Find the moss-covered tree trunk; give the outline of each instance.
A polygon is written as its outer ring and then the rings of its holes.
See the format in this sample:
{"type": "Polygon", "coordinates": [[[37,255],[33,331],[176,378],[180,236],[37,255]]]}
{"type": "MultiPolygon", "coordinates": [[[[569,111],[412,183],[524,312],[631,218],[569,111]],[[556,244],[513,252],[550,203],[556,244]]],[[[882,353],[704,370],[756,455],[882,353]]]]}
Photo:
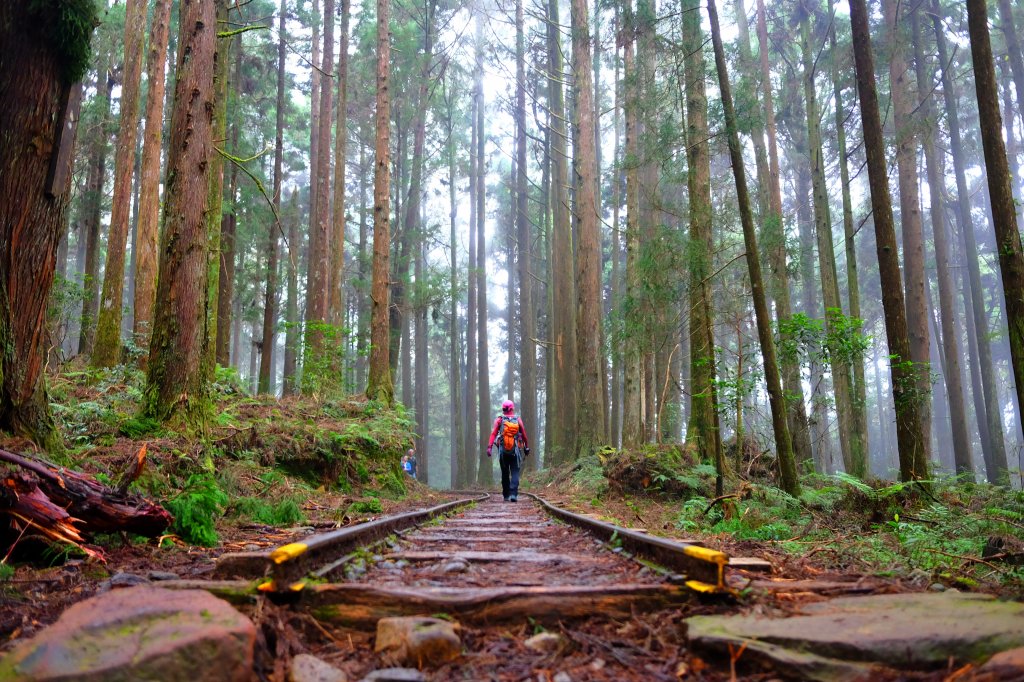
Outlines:
{"type": "Polygon", "coordinates": [[[180,419],[193,426],[200,425],[205,415],[208,387],[202,364],[208,336],[208,240],[212,216],[207,212],[213,142],[215,100],[214,75],[217,47],[217,24],[215,3],[196,0],[183,0],[180,7],[178,60],[169,140],[163,234],[161,241],[159,275],[144,406],[144,413],[161,420],[180,419]]]}
{"type": "Polygon", "coordinates": [[[71,85],[82,76],[88,64],[89,44],[96,16],[91,4],[75,11],[53,1],[32,3],[9,2],[0,4],[0,103],[0,198],[0,328],[0,429],[29,438],[48,451],[60,450],[62,444],[50,412],[44,378],[47,303],[56,267],[56,255],[61,234],[67,229],[66,214],[70,191],[70,154],[76,129],[79,86],[71,85]]]}

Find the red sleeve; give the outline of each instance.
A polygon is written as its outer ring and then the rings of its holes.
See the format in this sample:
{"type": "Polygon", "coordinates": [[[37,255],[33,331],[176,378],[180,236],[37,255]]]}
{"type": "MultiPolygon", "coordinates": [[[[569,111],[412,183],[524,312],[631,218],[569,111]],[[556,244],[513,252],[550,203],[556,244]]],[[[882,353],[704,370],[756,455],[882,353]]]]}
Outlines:
{"type": "Polygon", "coordinates": [[[522,419],[518,417],[519,430],[522,435],[523,447],[529,447],[527,434],[522,419]]]}
{"type": "Polygon", "coordinates": [[[488,450],[491,449],[497,436],[501,423],[501,417],[498,417],[495,421],[494,426],[491,433],[488,445],[488,450]]]}

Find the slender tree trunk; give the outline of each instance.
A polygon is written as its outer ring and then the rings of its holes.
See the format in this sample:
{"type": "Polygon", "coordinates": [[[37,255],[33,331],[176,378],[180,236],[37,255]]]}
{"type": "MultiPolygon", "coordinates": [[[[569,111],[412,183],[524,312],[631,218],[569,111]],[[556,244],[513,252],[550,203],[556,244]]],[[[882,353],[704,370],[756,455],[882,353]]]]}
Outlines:
{"type": "Polygon", "coordinates": [[[93,352],[100,293],[99,262],[102,224],[101,217],[106,177],[106,163],[108,150],[111,91],[115,82],[110,70],[111,57],[109,51],[103,51],[97,71],[97,95],[100,113],[92,155],[92,161],[89,165],[83,201],[86,205],[83,229],[85,234],[86,248],[85,268],[83,277],[84,293],[82,317],[80,327],[79,354],[91,356],[93,352]]]}
{"type": "MultiPolygon", "coordinates": [[[[815,223],[818,251],[819,268],[825,311],[826,333],[835,334],[843,327],[843,315],[833,243],[831,215],[822,146],[820,117],[815,89],[814,61],[811,45],[810,17],[805,15],[801,23],[801,48],[803,64],[808,136],[811,166],[815,223]]],[[[863,478],[867,475],[866,445],[861,439],[861,432],[854,427],[853,404],[855,400],[850,362],[841,348],[832,348],[829,355],[832,373],[835,402],[839,426],[839,439],[845,470],[852,475],[863,478]]]]}
{"type": "MultiPolygon", "coordinates": [[[[832,68],[833,95],[835,106],[836,142],[838,151],[842,200],[849,315],[853,324],[861,332],[863,322],[860,300],[856,245],[856,230],[854,224],[845,129],[846,115],[843,103],[843,88],[840,81],[835,22],[833,20],[829,33],[830,46],[833,53],[832,68]]],[[[853,429],[858,434],[864,450],[864,459],[866,470],[870,461],[866,407],[866,388],[864,370],[865,359],[862,353],[856,353],[851,359],[853,374],[853,429]]],[[[829,0],[828,15],[833,16],[832,0],[829,0]]]]}
{"type": "MultiPolygon", "coordinates": [[[[896,155],[899,187],[906,311],[911,344],[911,358],[917,365],[917,396],[922,430],[927,435],[931,433],[930,398],[931,389],[928,308],[925,293],[925,255],[917,171],[917,145],[915,131],[917,100],[911,95],[910,78],[906,55],[906,44],[901,29],[899,0],[883,0],[883,8],[890,39],[890,52],[889,67],[895,129],[896,155]]],[[[930,438],[925,438],[925,461],[929,460],[930,438]]]]}
{"type": "Polygon", "coordinates": [[[996,482],[997,462],[1005,462],[1006,458],[1001,409],[998,397],[998,389],[992,362],[988,320],[985,308],[980,270],[980,262],[970,205],[970,196],[966,181],[965,158],[961,137],[956,92],[948,66],[949,60],[942,14],[937,0],[934,0],[932,13],[939,61],[943,66],[942,85],[949,128],[951,156],[953,160],[957,189],[957,215],[965,246],[965,261],[970,285],[965,292],[965,299],[973,321],[973,338],[976,342],[977,362],[971,364],[980,368],[982,394],[985,408],[979,413],[977,397],[975,401],[979,431],[982,437],[982,450],[989,482],[996,482]]]}
{"type": "Polygon", "coordinates": [[[901,481],[926,480],[928,473],[924,432],[919,412],[920,401],[916,394],[917,368],[907,363],[911,361],[910,347],[887,175],[884,143],[879,112],[867,11],[865,0],[851,0],[851,18],[858,89],[864,132],[864,143],[867,162],[888,347],[891,356],[890,367],[893,397],[895,405],[901,481]]]}
{"type": "MultiPolygon", "coordinates": [[[[492,484],[493,468],[484,451],[490,431],[490,420],[491,402],[489,377],[487,278],[486,233],[486,163],[485,146],[486,142],[485,97],[483,86],[483,65],[485,44],[483,34],[482,16],[478,13],[476,43],[476,87],[478,106],[476,111],[477,121],[477,180],[476,184],[477,234],[477,253],[476,286],[478,303],[477,310],[478,373],[477,378],[479,390],[479,434],[476,444],[479,462],[475,472],[477,483],[485,487],[492,484]]],[[[473,480],[471,468],[469,481],[473,480]]]]}
{"type": "MultiPolygon", "coordinates": [[[[610,236],[612,265],[611,272],[612,311],[620,311],[622,304],[622,281],[620,212],[622,179],[621,166],[621,109],[624,105],[620,80],[620,64],[617,39],[614,54],[614,157],[612,167],[612,231],[610,236]]],[[[611,445],[617,448],[622,446],[623,401],[623,347],[613,344],[612,356],[611,410],[610,415],[611,445]]],[[[615,3],[615,34],[618,39],[621,30],[620,3],[615,3]]]]}
{"type": "MultiPolygon", "coordinates": [[[[449,375],[451,400],[451,451],[450,470],[454,473],[457,467],[456,463],[464,458],[465,443],[463,433],[461,382],[461,354],[459,346],[460,334],[458,327],[458,263],[457,246],[458,242],[457,215],[458,202],[456,185],[457,177],[457,166],[456,143],[454,132],[453,110],[448,110],[448,178],[450,213],[450,307],[449,311],[450,371],[449,375]]],[[[456,476],[450,476],[450,487],[455,488],[456,476]]]]}
{"type": "Polygon", "coordinates": [[[134,294],[133,334],[138,347],[148,350],[157,277],[157,254],[159,239],[159,211],[160,161],[163,133],[163,118],[165,91],[165,66],[169,34],[171,0],[157,0],[154,6],[146,68],[148,89],[145,113],[146,122],[143,137],[142,164],[139,182],[141,186],[136,245],[136,282],[134,294]]]}
{"type": "MultiPolygon", "coordinates": [[[[233,329],[241,329],[232,323],[235,300],[236,263],[239,252],[237,248],[238,218],[237,202],[238,190],[238,166],[233,162],[230,167],[227,196],[229,205],[229,210],[221,226],[219,241],[220,247],[216,265],[217,273],[216,363],[223,367],[229,367],[233,358],[238,366],[241,360],[237,353],[231,353],[233,329]]],[[[240,127],[244,124],[238,115],[241,75],[242,41],[240,37],[234,39],[233,72],[226,90],[231,93],[223,111],[227,112],[229,103],[232,116],[230,139],[230,153],[239,157],[240,127]]],[[[219,188],[211,191],[211,195],[219,198],[222,194],[219,188]]],[[[222,65],[226,72],[230,69],[230,65],[222,65]]]]}
{"type": "Polygon", "coordinates": [[[273,393],[273,371],[275,351],[275,330],[277,319],[277,279],[279,243],[278,235],[282,228],[281,214],[281,196],[283,177],[283,134],[285,107],[285,88],[286,28],[287,0],[281,0],[279,9],[278,40],[278,61],[277,82],[273,200],[276,216],[275,221],[269,226],[268,243],[268,263],[264,302],[264,312],[261,343],[262,351],[259,372],[258,393],[273,393]]]}
{"type": "Polygon", "coordinates": [[[625,156],[626,196],[626,334],[623,346],[624,382],[622,440],[624,448],[635,448],[642,444],[644,437],[643,362],[641,339],[644,311],[640,309],[641,281],[639,271],[642,243],[640,224],[640,211],[638,118],[639,92],[635,50],[636,20],[630,0],[623,4],[625,9],[623,38],[624,62],[625,156]]]}
{"type": "MultiPolygon", "coordinates": [[[[1024,104],[1024,55],[1013,19],[1013,8],[1010,0],[997,0],[998,11],[1000,26],[1005,40],[1007,56],[1016,92],[1018,111],[1018,116],[1021,116],[1021,108],[1024,104]]],[[[1013,127],[1013,120],[1009,118],[1006,122],[1008,129],[1013,127]]],[[[1015,190],[1020,189],[1014,186],[1015,190]]],[[[1018,177],[1015,182],[1019,181],[1018,177]]]]}
{"type": "Polygon", "coordinates": [[[554,465],[571,460],[577,411],[576,394],[576,318],[574,310],[576,295],[575,272],[573,262],[574,243],[569,209],[568,140],[563,85],[565,73],[560,42],[559,0],[548,0],[547,50],[550,72],[548,82],[550,95],[552,167],[551,172],[551,255],[550,272],[551,304],[550,308],[553,372],[547,398],[553,405],[551,422],[547,424],[545,462],[554,465]]]}
{"type": "Polygon", "coordinates": [[[337,104],[335,148],[335,161],[333,187],[333,205],[331,235],[331,262],[329,275],[330,291],[328,303],[328,319],[338,337],[333,345],[337,350],[338,357],[332,362],[340,374],[340,356],[344,348],[344,340],[340,337],[344,321],[344,270],[346,223],[346,186],[348,129],[347,104],[348,59],[351,0],[341,0],[341,22],[339,34],[339,54],[337,74],[337,104]]]}
{"type": "MultiPolygon", "coordinates": [[[[988,26],[986,0],[967,0],[968,21],[982,140],[990,200],[1006,309],[1012,365],[1018,401],[1024,404],[1024,292],[1024,253],[1018,228],[1005,146],[1002,136],[1002,123],[999,109],[998,92],[988,26]]],[[[1010,482],[1004,450],[1003,458],[994,460],[995,471],[989,476],[998,483],[1006,485],[1010,482]]]]}
{"type": "Polygon", "coordinates": [[[119,129],[115,154],[114,187],[111,210],[111,221],[108,235],[106,261],[95,342],[90,362],[95,367],[111,367],[119,363],[121,356],[121,323],[126,251],[129,226],[129,212],[138,128],[138,107],[143,47],[146,19],[145,0],[128,0],[126,7],[124,39],[124,63],[122,73],[119,129]]]}
{"type": "Polygon", "coordinates": [[[389,405],[393,403],[394,393],[389,357],[389,246],[390,194],[389,179],[390,73],[389,0],[377,0],[377,82],[376,105],[376,135],[374,189],[374,221],[373,264],[371,294],[372,307],[371,320],[371,344],[367,396],[389,405]]]}
{"type": "MultiPolygon", "coordinates": [[[[956,328],[956,313],[950,264],[949,239],[943,206],[943,193],[945,182],[939,166],[939,157],[936,147],[934,126],[925,126],[922,137],[930,196],[930,212],[935,252],[941,322],[941,338],[944,360],[943,372],[951,424],[953,457],[957,474],[973,476],[973,467],[967,425],[959,347],[956,328]]],[[[932,80],[926,69],[924,49],[920,28],[920,14],[922,10],[918,8],[912,15],[912,25],[917,87],[923,98],[918,115],[925,121],[933,121],[932,98],[931,94],[932,80]]]]}
{"type": "Polygon", "coordinates": [[[716,463],[719,483],[724,476],[724,461],[721,449],[715,393],[715,356],[713,339],[712,301],[710,282],[713,249],[710,174],[710,157],[705,84],[706,71],[703,53],[704,38],[702,33],[698,0],[685,0],[683,6],[682,31],[682,47],[686,55],[684,65],[686,85],[687,138],[687,179],[690,203],[689,233],[691,245],[689,254],[690,304],[691,412],[687,432],[687,441],[695,442],[702,461],[716,463]]]}
{"type": "Polygon", "coordinates": [[[761,350],[763,367],[769,396],[782,488],[791,495],[799,496],[800,488],[786,417],[785,401],[780,380],[771,321],[765,296],[757,240],[746,182],[744,164],[732,98],[724,48],[721,39],[718,15],[715,0],[707,0],[719,83],[724,109],[731,159],[743,229],[746,255],[761,350]]]}
{"type": "Polygon", "coordinates": [[[477,153],[477,140],[481,130],[478,125],[477,110],[481,105],[482,95],[474,86],[470,115],[470,168],[469,195],[470,211],[468,247],[467,290],[465,400],[464,411],[466,428],[465,432],[464,459],[460,460],[457,487],[465,487],[476,480],[476,465],[480,455],[477,451],[479,437],[478,405],[477,374],[478,368],[477,357],[478,347],[476,337],[478,328],[477,317],[477,253],[476,242],[481,219],[477,211],[478,178],[477,168],[482,162],[477,153]]]}
{"type": "MultiPolygon", "coordinates": [[[[768,56],[769,48],[766,14],[763,0],[757,0],[757,28],[760,56],[762,91],[766,131],[768,136],[768,152],[769,164],[767,178],[769,193],[768,209],[762,230],[762,241],[768,258],[771,293],[775,303],[777,321],[781,327],[792,315],[792,308],[786,255],[785,232],[783,221],[780,168],[777,144],[777,134],[768,56]]],[[[793,449],[797,462],[803,466],[813,461],[812,446],[798,358],[791,354],[782,354],[782,378],[787,401],[788,424],[793,442],[793,449]]],[[[783,335],[781,341],[788,341],[788,335],[783,335]]]]}
{"type": "Polygon", "coordinates": [[[324,0],[323,45],[321,70],[320,109],[317,119],[318,131],[317,156],[314,181],[316,185],[315,220],[311,222],[310,255],[308,266],[305,320],[305,371],[303,375],[302,390],[307,393],[317,390],[318,374],[326,371],[325,354],[325,325],[329,323],[328,315],[329,291],[333,284],[329,279],[332,260],[332,220],[330,183],[331,177],[331,130],[333,98],[330,76],[333,72],[334,46],[333,40],[335,19],[334,0],[324,0]]]}
{"type": "Polygon", "coordinates": [[[207,294],[209,230],[206,212],[212,167],[215,96],[214,73],[217,50],[216,7],[210,2],[187,2],[180,5],[178,55],[174,101],[171,119],[163,234],[161,241],[159,274],[144,406],[145,413],[164,421],[179,417],[191,424],[201,423],[206,410],[207,384],[202,368],[206,349],[209,298],[207,294]]]}

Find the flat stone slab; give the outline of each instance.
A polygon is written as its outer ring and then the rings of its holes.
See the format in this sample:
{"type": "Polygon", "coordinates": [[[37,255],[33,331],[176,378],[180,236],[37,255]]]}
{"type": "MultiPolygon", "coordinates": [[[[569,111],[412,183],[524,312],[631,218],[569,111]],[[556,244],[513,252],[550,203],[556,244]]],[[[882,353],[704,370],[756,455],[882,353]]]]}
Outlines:
{"type": "Polygon", "coordinates": [[[869,679],[872,671],[880,667],[913,670],[946,668],[952,658],[957,664],[982,662],[996,653],[1024,645],[1024,604],[998,601],[989,595],[942,592],[845,597],[809,604],[802,609],[802,615],[780,618],[750,615],[730,616],[698,616],[687,619],[689,644],[699,652],[727,653],[730,643],[734,649],[747,645],[740,662],[756,660],[798,679],[839,681],[869,679]]]}

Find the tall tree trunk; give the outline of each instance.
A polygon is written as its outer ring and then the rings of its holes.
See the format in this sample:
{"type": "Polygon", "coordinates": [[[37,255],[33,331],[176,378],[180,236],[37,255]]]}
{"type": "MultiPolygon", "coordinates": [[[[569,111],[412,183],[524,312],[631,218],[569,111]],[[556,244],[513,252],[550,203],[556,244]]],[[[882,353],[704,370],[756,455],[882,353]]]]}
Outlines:
{"type": "MultiPolygon", "coordinates": [[[[814,212],[818,251],[819,268],[825,311],[826,332],[830,334],[841,334],[844,316],[839,287],[833,243],[831,215],[822,146],[820,116],[815,90],[815,66],[811,45],[811,17],[805,14],[801,22],[801,47],[804,75],[804,88],[812,179],[814,212]]],[[[846,472],[863,479],[867,474],[866,445],[861,439],[861,432],[854,427],[853,404],[855,400],[850,362],[842,348],[831,348],[829,355],[832,373],[834,394],[839,427],[839,439],[846,472]]]]}
{"type": "MultiPolygon", "coordinates": [[[[777,134],[768,55],[769,49],[766,14],[763,0],[757,0],[757,28],[765,125],[768,137],[768,153],[769,165],[767,175],[769,201],[762,231],[762,240],[768,259],[771,293],[775,303],[777,321],[780,327],[792,317],[792,308],[786,255],[785,232],[783,221],[780,170],[777,142],[777,134]]],[[[813,461],[811,440],[798,359],[794,354],[784,354],[782,358],[782,378],[787,401],[788,423],[797,462],[804,465],[813,461]]],[[[782,335],[782,342],[788,341],[788,336],[782,335]]]]}
{"type": "MultiPolygon", "coordinates": [[[[457,462],[465,458],[465,443],[463,433],[463,407],[461,391],[461,354],[459,346],[460,334],[458,327],[458,263],[457,246],[458,242],[457,217],[458,202],[456,185],[457,171],[456,139],[454,133],[453,110],[449,107],[447,124],[448,140],[448,178],[450,213],[450,269],[449,292],[450,297],[449,324],[450,357],[449,362],[449,382],[451,398],[450,410],[451,418],[451,436],[450,471],[454,474],[457,470],[457,462]]],[[[449,487],[454,488],[456,484],[456,476],[452,475],[450,479],[449,487]]]]}
{"type": "Polygon", "coordinates": [[[642,243],[640,224],[639,151],[639,91],[635,49],[636,21],[631,0],[624,3],[625,10],[623,38],[624,58],[625,161],[626,203],[626,335],[623,345],[624,381],[622,442],[624,448],[635,448],[642,444],[644,437],[643,363],[640,338],[644,313],[639,306],[642,284],[639,272],[642,243]]]}
{"type": "Polygon", "coordinates": [[[282,229],[281,212],[281,196],[283,177],[283,134],[285,107],[285,92],[286,26],[287,0],[281,0],[279,9],[278,38],[278,60],[275,123],[275,146],[273,192],[273,204],[276,215],[275,220],[268,228],[268,262],[264,301],[264,312],[261,342],[262,352],[259,371],[258,392],[264,394],[273,392],[273,371],[275,351],[275,331],[277,320],[277,279],[279,244],[279,233],[282,229]]]}
{"type": "Polygon", "coordinates": [[[157,274],[157,254],[159,239],[160,158],[163,139],[163,120],[165,89],[165,66],[169,34],[171,0],[157,0],[154,6],[146,68],[148,91],[145,112],[146,122],[143,137],[142,164],[139,182],[141,186],[136,245],[136,281],[133,306],[133,333],[137,346],[148,351],[152,323],[157,274]]]}
{"type": "MultiPolygon", "coordinates": [[[[930,218],[932,226],[938,284],[943,356],[945,360],[943,369],[952,435],[953,460],[958,475],[974,476],[968,431],[961,370],[952,276],[950,272],[950,258],[949,239],[943,206],[943,193],[945,181],[939,165],[939,157],[936,147],[934,126],[923,127],[922,136],[930,198],[930,218]]],[[[923,96],[919,113],[921,119],[930,122],[934,120],[931,94],[932,80],[926,69],[924,48],[920,27],[922,8],[917,8],[911,16],[915,57],[917,91],[923,96]]]]}
{"type": "MultiPolygon", "coordinates": [[[[843,89],[840,81],[835,22],[831,21],[829,32],[829,41],[832,52],[832,74],[836,135],[842,199],[849,316],[860,332],[863,323],[860,302],[859,281],[853,213],[845,129],[846,115],[842,97],[843,89]]],[[[864,450],[865,467],[869,470],[868,464],[870,460],[866,406],[866,389],[864,367],[865,359],[862,353],[857,353],[852,357],[853,381],[853,428],[858,435],[864,450]]],[[[829,0],[828,15],[833,16],[832,0],[829,0]]]]}
{"type": "Polygon", "coordinates": [[[389,405],[393,403],[394,393],[389,356],[389,248],[390,190],[389,183],[390,149],[389,145],[390,107],[390,75],[389,0],[377,0],[377,73],[376,110],[376,145],[375,150],[373,260],[371,295],[372,306],[371,319],[371,341],[367,396],[389,405]]]}
{"type": "Polygon", "coordinates": [[[120,105],[120,121],[115,154],[114,189],[112,200],[110,228],[108,234],[106,261],[95,343],[90,361],[94,367],[111,367],[119,363],[121,356],[121,327],[126,250],[129,227],[129,213],[138,128],[138,106],[146,16],[145,0],[129,0],[126,4],[124,48],[120,105]]]}
{"type": "MultiPolygon", "coordinates": [[[[56,268],[56,254],[61,234],[66,231],[74,144],[81,91],[79,81],[87,67],[86,59],[71,60],[64,52],[69,46],[87,55],[96,15],[91,4],[65,8],[54,3],[5,3],[0,6],[0,102],[0,131],[0,205],[0,252],[6,255],[0,262],[0,429],[30,439],[46,451],[61,451],[62,442],[51,413],[45,383],[45,325],[48,300],[56,268]],[[71,26],[82,27],[76,30],[62,29],[61,35],[39,32],[38,25],[54,26],[60,12],[75,12],[71,26]]],[[[100,84],[107,75],[100,71],[100,84]]]]}
{"type": "Polygon", "coordinates": [[[915,389],[918,384],[917,367],[907,364],[912,362],[888,181],[884,144],[875,83],[875,74],[870,38],[866,0],[850,0],[856,71],[875,231],[887,339],[890,355],[890,367],[893,398],[895,405],[901,481],[926,480],[928,476],[925,437],[919,412],[920,402],[915,389]]]}
{"type": "Polygon", "coordinates": [[[576,382],[576,357],[575,274],[573,262],[573,235],[569,209],[568,138],[563,86],[565,76],[560,41],[559,0],[548,0],[547,53],[550,72],[548,82],[550,96],[551,136],[551,223],[550,304],[553,380],[548,388],[547,399],[552,405],[551,418],[546,430],[545,462],[554,465],[571,460],[577,409],[575,390],[576,382]]]}
{"type": "MultiPolygon", "coordinates": [[[[917,143],[915,139],[915,123],[917,102],[911,93],[906,53],[906,42],[901,29],[899,0],[884,0],[882,4],[889,34],[890,48],[889,68],[895,129],[896,157],[898,174],[903,255],[906,313],[911,345],[911,359],[916,365],[918,408],[923,432],[928,436],[931,432],[930,399],[931,390],[928,309],[925,291],[925,255],[917,170],[917,143]]],[[[926,437],[924,457],[929,460],[930,439],[926,437]]]]}
{"type": "MultiPolygon", "coordinates": [[[[1024,253],[1018,228],[1006,152],[1002,135],[1002,123],[999,109],[998,92],[988,26],[986,0],[967,0],[968,24],[970,36],[981,132],[990,200],[1006,309],[1012,365],[1018,401],[1024,404],[1024,292],[1024,253]]],[[[1004,450],[1003,458],[993,461],[995,470],[990,476],[998,483],[1006,485],[1010,482],[1004,450]]]]}
{"type": "Polygon", "coordinates": [[[330,200],[331,160],[331,131],[333,99],[330,78],[333,71],[335,7],[334,0],[324,0],[323,44],[321,74],[320,110],[317,118],[318,132],[318,154],[315,169],[316,197],[315,220],[311,223],[310,256],[308,266],[305,322],[306,342],[304,347],[305,357],[302,389],[305,394],[317,390],[319,382],[326,378],[321,375],[329,368],[325,362],[325,326],[328,322],[329,289],[332,285],[329,279],[332,260],[332,216],[330,200]]]}
{"type": "MultiPolygon", "coordinates": [[[[344,347],[341,331],[344,321],[344,271],[346,220],[346,211],[347,127],[347,95],[349,31],[351,0],[341,0],[341,22],[339,34],[339,54],[337,74],[337,106],[332,224],[331,231],[331,265],[329,274],[330,292],[328,303],[328,319],[338,337],[334,345],[340,355],[344,347]]],[[[333,364],[340,371],[340,360],[336,359],[333,364]]]]}
{"type": "MultiPolygon", "coordinates": [[[[1000,23],[1000,27],[1004,36],[1010,69],[1016,92],[1018,115],[1022,115],[1021,108],[1024,104],[1024,55],[1013,19],[1013,8],[1010,0],[997,0],[998,12],[1000,23]]],[[[1008,129],[1014,125],[1011,118],[1006,121],[1008,129]]]]}
{"type": "Polygon", "coordinates": [[[176,84],[171,120],[163,230],[153,332],[144,401],[144,412],[163,421],[180,418],[193,425],[202,422],[206,407],[208,385],[202,368],[208,333],[208,223],[206,214],[214,140],[214,72],[218,46],[216,7],[210,2],[185,2],[180,7],[176,84]]]}
{"type": "Polygon", "coordinates": [[[979,256],[970,205],[970,196],[966,180],[966,164],[961,136],[956,92],[948,66],[949,60],[942,13],[938,1],[934,0],[932,13],[939,61],[943,66],[942,83],[950,137],[950,146],[957,189],[957,215],[965,246],[965,260],[970,285],[965,292],[965,301],[973,319],[973,334],[968,337],[976,342],[977,360],[972,366],[979,366],[984,409],[978,412],[977,390],[975,390],[975,402],[984,459],[989,482],[996,482],[997,462],[1006,462],[1005,444],[1002,423],[1002,411],[998,397],[998,388],[992,362],[988,319],[983,298],[979,256]]]}
{"type": "Polygon", "coordinates": [[[285,322],[286,323],[284,356],[282,369],[283,381],[282,393],[286,396],[297,394],[299,389],[297,359],[300,340],[299,328],[300,320],[298,304],[298,263],[301,246],[298,225],[299,221],[298,190],[294,188],[289,204],[287,222],[287,242],[288,250],[285,322]]]}
{"type": "Polygon", "coordinates": [[[480,456],[477,450],[479,437],[477,374],[478,368],[477,357],[478,347],[476,338],[478,326],[477,321],[477,253],[476,242],[480,227],[480,217],[477,211],[478,177],[477,168],[482,162],[477,153],[477,140],[480,133],[476,111],[481,105],[482,95],[474,86],[470,114],[470,165],[469,194],[470,212],[467,269],[467,292],[465,398],[464,404],[465,430],[464,459],[460,460],[456,487],[464,488],[476,480],[476,465],[480,456]]]}
{"type": "Polygon", "coordinates": [[[705,82],[706,72],[703,51],[704,38],[702,32],[698,0],[685,0],[683,5],[682,34],[682,47],[686,55],[684,65],[686,85],[687,143],[687,180],[690,203],[689,235],[691,243],[689,255],[690,309],[691,412],[687,432],[687,441],[695,441],[702,461],[716,463],[719,481],[724,477],[724,462],[716,408],[712,305],[710,282],[713,249],[710,174],[710,158],[705,82]]]}
{"type": "MultiPolygon", "coordinates": [[[[477,358],[477,379],[479,391],[479,435],[475,445],[479,461],[475,471],[478,484],[485,486],[491,485],[493,478],[493,468],[484,451],[490,431],[491,400],[489,380],[488,319],[486,233],[486,154],[485,95],[483,87],[483,66],[485,43],[483,35],[483,16],[478,13],[476,31],[476,87],[478,106],[476,111],[477,121],[477,180],[476,184],[477,236],[476,279],[477,301],[477,341],[478,345],[477,358]]],[[[471,474],[469,481],[474,480],[471,474]]]]}
{"type": "Polygon", "coordinates": [[[764,372],[768,391],[782,487],[790,495],[799,496],[800,486],[787,423],[785,404],[778,367],[771,319],[764,290],[757,239],[746,182],[744,164],[732,98],[725,54],[720,32],[718,15],[715,0],[707,0],[717,70],[729,141],[729,147],[743,230],[747,262],[756,318],[764,372]]]}
{"type": "MultiPolygon", "coordinates": [[[[523,22],[523,0],[516,0],[516,157],[517,161],[515,214],[518,248],[520,355],[520,384],[521,388],[519,414],[532,429],[538,429],[537,391],[536,312],[534,307],[532,263],[532,232],[528,209],[526,105],[525,36],[523,22]]],[[[535,458],[528,458],[525,465],[533,470],[535,458]]]]}
{"type": "Polygon", "coordinates": [[[101,54],[97,72],[97,95],[100,113],[89,166],[83,200],[85,204],[83,227],[86,244],[85,266],[83,279],[84,293],[82,315],[80,327],[79,354],[91,356],[93,352],[100,295],[99,260],[102,223],[101,218],[103,204],[109,136],[110,104],[111,93],[115,80],[110,72],[111,56],[109,51],[105,50],[101,54]]]}
{"type": "MultiPolygon", "coordinates": [[[[617,39],[614,55],[614,153],[612,168],[612,229],[610,237],[611,247],[611,306],[613,312],[621,310],[622,300],[622,282],[620,209],[622,180],[621,165],[621,109],[624,105],[620,80],[620,64],[617,39]]],[[[623,348],[612,346],[612,368],[610,426],[611,446],[618,448],[622,445],[623,379],[623,348]]],[[[621,30],[620,3],[615,3],[614,33],[618,37],[621,30]]]]}
{"type": "Polygon", "coordinates": [[[590,141],[594,139],[595,115],[590,71],[587,67],[591,62],[591,40],[586,0],[571,0],[572,54],[575,67],[573,85],[576,106],[574,121],[579,141],[576,171],[578,178],[575,201],[578,241],[577,264],[577,389],[577,424],[574,453],[576,457],[591,454],[607,438],[604,420],[603,389],[604,362],[601,340],[602,306],[600,230],[596,199],[596,167],[595,150],[590,141]]]}
{"type": "MultiPolygon", "coordinates": [[[[232,358],[238,366],[241,360],[237,353],[231,353],[233,329],[241,329],[231,323],[235,308],[235,274],[238,255],[237,243],[238,221],[237,199],[238,193],[238,164],[231,163],[227,194],[229,209],[221,225],[219,240],[219,254],[216,259],[217,276],[216,363],[224,367],[230,366],[232,358]]],[[[227,89],[229,102],[225,102],[225,113],[229,103],[232,117],[230,137],[231,154],[239,156],[239,146],[240,128],[244,123],[237,114],[240,91],[242,48],[242,40],[240,36],[234,40],[233,65],[218,65],[226,71],[234,67],[227,89]]],[[[211,197],[221,198],[222,192],[215,188],[211,193],[211,197]]],[[[224,162],[218,157],[219,164],[224,162]]]]}

